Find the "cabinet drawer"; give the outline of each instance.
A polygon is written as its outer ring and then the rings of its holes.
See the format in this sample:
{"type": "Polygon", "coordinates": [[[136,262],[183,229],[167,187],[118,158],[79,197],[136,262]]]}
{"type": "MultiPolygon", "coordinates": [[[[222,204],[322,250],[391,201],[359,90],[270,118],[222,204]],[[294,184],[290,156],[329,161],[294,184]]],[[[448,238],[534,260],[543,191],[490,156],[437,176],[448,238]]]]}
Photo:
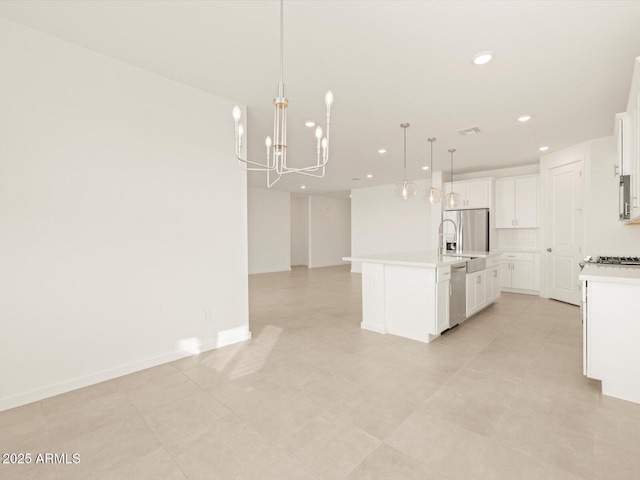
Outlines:
{"type": "Polygon", "coordinates": [[[435,281],[440,282],[450,280],[451,276],[451,267],[449,266],[446,266],[442,267],[438,267],[437,270],[437,280],[435,281]]]}
{"type": "Polygon", "coordinates": [[[502,260],[510,260],[529,261],[533,261],[534,257],[534,253],[512,252],[503,252],[501,256],[502,260]]]}

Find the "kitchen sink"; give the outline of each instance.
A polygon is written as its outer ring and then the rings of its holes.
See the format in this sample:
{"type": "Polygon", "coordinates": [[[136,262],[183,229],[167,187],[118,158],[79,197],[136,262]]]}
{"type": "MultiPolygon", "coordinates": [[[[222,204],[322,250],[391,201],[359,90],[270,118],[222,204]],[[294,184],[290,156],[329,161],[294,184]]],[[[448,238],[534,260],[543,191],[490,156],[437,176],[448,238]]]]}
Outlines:
{"type": "Polygon", "coordinates": [[[486,269],[486,257],[470,257],[467,263],[467,273],[471,273],[486,269]]]}
{"type": "Polygon", "coordinates": [[[466,269],[467,273],[471,273],[486,269],[486,257],[475,257],[470,255],[460,254],[456,255],[444,255],[444,257],[458,259],[462,260],[466,260],[466,269]]]}

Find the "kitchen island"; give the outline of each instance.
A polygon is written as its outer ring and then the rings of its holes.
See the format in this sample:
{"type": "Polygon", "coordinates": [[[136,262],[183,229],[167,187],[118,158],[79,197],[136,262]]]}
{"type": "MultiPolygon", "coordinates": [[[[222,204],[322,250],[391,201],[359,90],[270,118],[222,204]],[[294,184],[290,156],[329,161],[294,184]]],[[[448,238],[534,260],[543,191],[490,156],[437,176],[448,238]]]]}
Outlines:
{"type": "Polygon", "coordinates": [[[630,267],[586,264],[579,277],[582,283],[583,349],[584,374],[589,378],[601,380],[603,394],[633,402],[640,403],[640,350],[638,346],[640,339],[640,323],[637,304],[640,297],[640,267],[630,267]]]}
{"type": "Polygon", "coordinates": [[[464,302],[463,320],[476,313],[497,299],[500,294],[498,268],[500,252],[466,252],[461,255],[452,254],[444,257],[432,251],[420,251],[355,257],[346,257],[342,260],[362,263],[362,295],[363,317],[361,328],[384,334],[388,333],[427,343],[435,339],[445,330],[450,328],[449,315],[450,300],[452,292],[451,277],[451,267],[463,265],[472,258],[486,258],[486,268],[466,275],[466,293],[454,300],[460,308],[459,302],[464,302]]]}

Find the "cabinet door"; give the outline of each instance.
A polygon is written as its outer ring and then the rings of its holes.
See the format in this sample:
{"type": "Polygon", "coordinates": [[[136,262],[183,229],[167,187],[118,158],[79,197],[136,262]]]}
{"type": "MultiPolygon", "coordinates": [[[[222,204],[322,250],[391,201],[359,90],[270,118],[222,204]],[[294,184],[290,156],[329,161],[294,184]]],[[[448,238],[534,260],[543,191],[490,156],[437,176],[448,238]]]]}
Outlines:
{"type": "Polygon", "coordinates": [[[479,309],[485,306],[487,301],[486,297],[485,282],[486,284],[485,272],[487,271],[482,271],[477,274],[475,285],[476,285],[476,309],[479,309]]]}
{"type": "Polygon", "coordinates": [[[472,314],[477,310],[476,289],[476,280],[478,276],[477,274],[468,274],[466,277],[466,316],[468,317],[472,314]]]}
{"type": "Polygon", "coordinates": [[[511,262],[507,260],[500,260],[500,288],[511,288],[511,262]]]}
{"type": "Polygon", "coordinates": [[[500,294],[500,277],[499,273],[500,267],[496,266],[485,270],[484,280],[485,288],[485,301],[487,304],[493,302],[500,294]]]}
{"type": "Polygon", "coordinates": [[[495,207],[494,211],[495,225],[496,228],[514,228],[515,224],[515,213],[514,209],[515,201],[515,183],[513,178],[507,178],[503,179],[499,179],[495,181],[495,207]]]}
{"type": "Polygon", "coordinates": [[[436,334],[439,334],[443,331],[449,328],[449,313],[450,291],[450,281],[445,281],[437,283],[436,310],[436,334]]]}
{"type": "Polygon", "coordinates": [[[511,275],[511,288],[518,289],[529,290],[533,290],[533,262],[529,261],[519,261],[511,261],[512,266],[511,275]]]}
{"type": "Polygon", "coordinates": [[[631,129],[632,129],[630,148],[632,158],[630,167],[631,181],[631,219],[640,217],[640,61],[636,60],[636,65],[634,75],[634,82],[636,76],[639,77],[635,87],[635,94],[632,100],[634,104],[632,111],[631,129]]]}
{"type": "Polygon", "coordinates": [[[492,296],[490,301],[495,301],[500,297],[501,291],[501,282],[500,267],[496,266],[490,270],[491,274],[490,276],[490,280],[492,284],[492,296]]]}
{"type": "Polygon", "coordinates": [[[490,180],[483,179],[481,180],[473,180],[464,182],[466,196],[465,197],[464,207],[469,208],[490,208],[490,180]]]}
{"type": "Polygon", "coordinates": [[[538,214],[537,210],[538,198],[538,176],[528,176],[524,177],[516,177],[515,182],[515,228],[534,228],[538,227],[538,214]]]}

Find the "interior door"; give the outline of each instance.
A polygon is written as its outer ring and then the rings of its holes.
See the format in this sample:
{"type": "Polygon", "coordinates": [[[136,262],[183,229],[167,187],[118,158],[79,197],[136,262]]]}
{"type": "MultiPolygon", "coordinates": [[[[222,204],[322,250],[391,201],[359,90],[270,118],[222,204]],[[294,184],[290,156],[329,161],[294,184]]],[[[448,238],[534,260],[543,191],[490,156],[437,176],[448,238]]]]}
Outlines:
{"type": "Polygon", "coordinates": [[[548,259],[547,277],[549,288],[549,297],[558,300],[576,305],[580,304],[579,265],[582,255],[583,233],[582,217],[583,197],[582,165],[580,161],[548,169],[547,174],[548,197],[547,212],[547,245],[548,259]]]}

